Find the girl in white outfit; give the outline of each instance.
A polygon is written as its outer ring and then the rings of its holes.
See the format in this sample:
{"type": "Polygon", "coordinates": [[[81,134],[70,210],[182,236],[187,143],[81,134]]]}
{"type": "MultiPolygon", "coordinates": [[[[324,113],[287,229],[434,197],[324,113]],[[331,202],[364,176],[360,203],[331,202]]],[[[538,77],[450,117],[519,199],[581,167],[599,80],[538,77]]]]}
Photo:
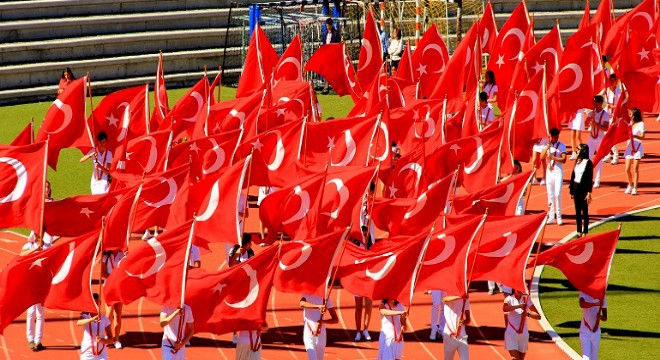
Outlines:
{"type": "MultiPolygon", "coordinates": [[[[84,330],[83,338],[81,342],[81,360],[104,360],[108,358],[106,345],[111,345],[113,342],[113,336],[111,322],[104,314],[99,314],[82,313],[81,318],[75,323],[79,326],[83,326],[84,330]]],[[[94,292],[93,297],[98,308],[100,306],[99,295],[94,292]]]]}
{"type": "Polygon", "coordinates": [[[406,311],[403,305],[395,300],[390,300],[384,299],[380,305],[381,323],[381,330],[379,338],[379,345],[378,360],[398,360],[402,358],[403,348],[403,331],[405,330],[406,316],[406,311]]]}
{"type": "Polygon", "coordinates": [[[81,164],[91,158],[93,159],[93,172],[90,185],[91,187],[91,191],[92,195],[108,193],[110,184],[109,174],[111,166],[113,154],[106,146],[108,135],[102,131],[98,135],[96,148],[91,150],[91,151],[80,159],[81,164]]]}
{"type": "Polygon", "coordinates": [[[325,324],[334,324],[338,323],[338,317],[336,312],[330,299],[324,305],[324,299],[314,295],[304,294],[300,301],[300,307],[304,309],[303,338],[304,344],[309,360],[323,360],[327,340],[326,335],[326,329],[325,324]],[[326,309],[331,317],[327,320],[323,318],[326,309]]]}
{"type": "Polygon", "coordinates": [[[531,298],[523,295],[520,291],[515,290],[513,294],[506,297],[504,301],[503,308],[504,313],[507,314],[507,324],[505,332],[505,348],[510,354],[513,360],[524,360],[528,348],[529,336],[526,317],[530,317],[539,321],[540,316],[531,301],[531,298]]]}
{"type": "Polygon", "coordinates": [[[643,146],[642,141],[645,136],[645,127],[640,110],[636,108],[632,110],[632,138],[628,142],[627,148],[624,154],[625,160],[628,183],[625,193],[628,194],[637,195],[637,190],[639,175],[639,162],[643,156],[643,146]]]}

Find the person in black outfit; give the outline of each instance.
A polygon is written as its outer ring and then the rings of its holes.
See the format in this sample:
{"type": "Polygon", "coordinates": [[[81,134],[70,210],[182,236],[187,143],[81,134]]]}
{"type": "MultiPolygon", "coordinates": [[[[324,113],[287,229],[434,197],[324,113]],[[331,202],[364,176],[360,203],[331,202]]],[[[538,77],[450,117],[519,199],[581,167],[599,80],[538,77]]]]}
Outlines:
{"type": "Polygon", "coordinates": [[[589,146],[581,143],[578,155],[571,177],[569,185],[570,194],[574,202],[576,212],[577,232],[577,236],[581,237],[587,234],[589,222],[588,206],[591,202],[591,195],[593,183],[593,165],[589,157],[589,146]]]}

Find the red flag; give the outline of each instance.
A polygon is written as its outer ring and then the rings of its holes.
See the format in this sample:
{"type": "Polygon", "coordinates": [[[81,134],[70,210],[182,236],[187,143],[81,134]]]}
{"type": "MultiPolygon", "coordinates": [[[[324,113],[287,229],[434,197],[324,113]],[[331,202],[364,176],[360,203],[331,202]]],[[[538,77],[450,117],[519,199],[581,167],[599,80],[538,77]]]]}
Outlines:
{"type": "Polygon", "coordinates": [[[313,239],[292,241],[283,244],[279,253],[279,266],[276,270],[273,280],[273,285],[278,291],[301,294],[310,294],[323,297],[332,267],[343,244],[348,230],[340,230],[313,239]]]}
{"type": "Polygon", "coordinates": [[[82,239],[74,239],[60,242],[55,246],[45,250],[35,251],[27,255],[15,257],[3,270],[0,274],[0,335],[7,326],[33,304],[44,303],[47,297],[53,281],[62,276],[61,270],[70,252],[70,243],[76,244],[82,239]]]}
{"type": "Polygon", "coordinates": [[[176,198],[181,195],[181,189],[190,185],[189,170],[189,165],[184,165],[158,174],[150,179],[145,181],[140,195],[140,199],[137,203],[135,209],[135,219],[132,230],[142,231],[154,226],[158,226],[162,228],[167,227],[167,220],[170,214],[170,209],[176,198]]]}
{"type": "Polygon", "coordinates": [[[104,227],[103,244],[104,251],[123,250],[127,249],[129,239],[136,206],[142,189],[143,183],[126,189],[122,191],[112,191],[107,195],[117,196],[116,204],[111,208],[106,217],[106,226],[104,227]]]}
{"type": "Polygon", "coordinates": [[[130,88],[124,89],[112,93],[104,97],[94,110],[87,121],[94,136],[103,130],[108,136],[106,147],[114,153],[116,148],[127,140],[146,134],[148,127],[148,111],[146,99],[148,94],[148,86],[138,86],[130,88]],[[125,115],[128,110],[128,116],[125,115]]]}
{"type": "Polygon", "coordinates": [[[166,123],[171,123],[174,138],[183,137],[191,138],[193,134],[193,130],[198,119],[206,110],[209,92],[209,84],[208,79],[205,74],[189,91],[180,98],[171,110],[166,116],[167,120],[166,123]]]}
{"type": "Polygon", "coordinates": [[[525,268],[534,243],[538,238],[545,225],[547,216],[544,212],[535,215],[517,216],[506,218],[488,220],[485,225],[483,234],[478,249],[475,247],[470,250],[470,264],[475,263],[472,275],[472,280],[489,280],[498,282],[527,294],[527,285],[525,279],[525,268]]]}
{"type": "Polygon", "coordinates": [[[593,63],[593,51],[591,46],[587,46],[564,53],[561,62],[560,70],[557,75],[558,81],[557,93],[561,102],[561,114],[574,114],[578,109],[591,107],[594,90],[594,77],[590,75],[594,72],[593,63]]]}
{"type": "Polygon", "coordinates": [[[598,164],[603,158],[609,154],[613,146],[617,144],[632,139],[632,132],[628,110],[627,102],[624,96],[620,96],[612,115],[613,119],[608,130],[605,134],[598,148],[590,151],[596,151],[593,161],[594,164],[598,164]]]}
{"type": "Polygon", "coordinates": [[[10,144],[12,146],[20,146],[29,145],[34,143],[34,123],[32,120],[14,139],[10,144]]]}
{"type": "Polygon", "coordinates": [[[220,102],[210,107],[207,119],[206,124],[199,122],[197,123],[194,131],[196,139],[202,137],[214,135],[242,128],[246,129],[250,127],[248,124],[254,123],[256,118],[264,96],[263,92],[256,92],[248,96],[220,102]]]}
{"type": "Polygon", "coordinates": [[[544,72],[542,68],[541,73],[535,74],[526,84],[518,96],[515,107],[515,112],[512,113],[513,119],[505,118],[504,124],[506,125],[505,134],[512,149],[513,157],[520,161],[529,161],[535,139],[548,137],[549,130],[545,121],[546,117],[543,114],[545,110],[545,91],[544,72]]]}
{"type": "Polygon", "coordinates": [[[347,244],[343,255],[341,259],[337,276],[341,281],[343,288],[353,294],[376,300],[385,299],[395,299],[406,305],[410,305],[411,295],[414,284],[412,278],[419,264],[423,259],[424,252],[430,240],[429,234],[421,234],[404,241],[380,248],[376,251],[369,251],[358,247],[352,244],[347,244]]]}
{"type": "Polygon", "coordinates": [[[405,151],[410,151],[421,142],[428,144],[442,144],[442,114],[444,107],[444,102],[441,100],[434,99],[432,100],[424,100],[418,101],[414,104],[403,109],[399,114],[405,114],[401,121],[408,129],[400,129],[405,131],[397,144],[405,151]]]}
{"type": "Polygon", "coordinates": [[[414,150],[406,154],[397,160],[391,171],[383,174],[384,175],[389,174],[384,182],[386,187],[384,190],[384,197],[395,198],[417,198],[422,189],[427,187],[424,174],[427,169],[424,153],[424,144],[420,143],[414,150]]]}
{"type": "Polygon", "coordinates": [[[180,306],[184,269],[187,265],[190,244],[194,229],[192,220],[177,227],[168,229],[164,232],[141,243],[134,249],[130,249],[130,254],[122,260],[106,281],[103,290],[106,303],[110,305],[117,303],[129,304],[143,296],[155,303],[175,307],[180,306]]]}
{"type": "Polygon", "coordinates": [[[496,41],[498,37],[498,33],[497,24],[495,20],[494,12],[492,6],[491,1],[489,0],[484,9],[483,14],[479,22],[479,37],[481,42],[480,46],[483,53],[492,53],[496,45],[496,41]]]}
{"type": "Polygon", "coordinates": [[[448,63],[450,58],[445,44],[435,24],[432,24],[424,33],[417,46],[412,56],[412,65],[415,72],[415,78],[419,85],[421,97],[430,97],[448,63]]]}
{"type": "Polygon", "coordinates": [[[581,20],[578,26],[578,30],[580,30],[590,25],[590,14],[589,1],[586,2],[586,3],[584,12],[581,20]]]}
{"type": "Polygon", "coordinates": [[[14,147],[10,146],[0,147],[0,196],[0,228],[25,227],[32,229],[36,233],[41,233],[41,216],[44,204],[46,175],[46,164],[48,144],[43,141],[32,145],[14,147]]]}
{"type": "Polygon", "coordinates": [[[293,39],[280,59],[275,67],[275,70],[273,76],[273,82],[276,83],[283,80],[294,81],[303,81],[302,74],[302,46],[300,36],[298,33],[293,39]]]}
{"type": "Polygon", "coordinates": [[[191,167],[191,175],[198,180],[207,175],[215,174],[230,165],[232,159],[240,139],[240,129],[231,131],[182,143],[171,148],[168,158],[168,167],[175,168],[190,163],[191,167]]]}
{"type": "Polygon", "coordinates": [[[271,80],[271,75],[278,62],[278,56],[261,27],[257,24],[252,34],[244,63],[244,70],[241,75],[236,93],[236,97],[244,97],[249,96],[264,89],[265,84],[271,80]]]}
{"type": "Polygon", "coordinates": [[[629,95],[629,100],[628,107],[632,108],[636,107],[645,112],[658,112],[660,109],[660,63],[656,65],[639,69],[622,74],[623,80],[629,95]]]}
{"type": "Polygon", "coordinates": [[[520,63],[522,67],[517,68],[517,70],[523,68],[526,72],[525,80],[529,80],[542,71],[544,62],[546,66],[548,82],[551,82],[555,75],[559,70],[560,62],[563,55],[561,36],[558,24],[550,30],[542,39],[528,50],[520,63]]]}
{"type": "Polygon", "coordinates": [[[623,73],[645,67],[656,65],[656,60],[652,53],[653,50],[657,48],[657,41],[653,33],[640,33],[636,31],[630,31],[630,38],[615,58],[610,60],[610,64],[617,69],[617,73],[623,73]]]}
{"type": "Polygon", "coordinates": [[[402,56],[401,54],[401,59],[395,75],[398,78],[406,82],[411,84],[415,83],[415,71],[417,71],[413,68],[412,57],[410,50],[410,45],[408,42],[404,49],[402,56]]]}
{"type": "Polygon", "coordinates": [[[151,133],[131,140],[126,145],[122,146],[118,149],[118,156],[119,161],[113,161],[113,171],[117,171],[130,174],[151,174],[163,171],[165,166],[167,157],[172,139],[172,131],[165,130],[151,133]]]}
{"type": "Polygon", "coordinates": [[[166,117],[170,110],[168,98],[165,84],[164,71],[164,66],[162,53],[160,53],[154,86],[154,109],[151,118],[150,130],[155,131],[162,130],[170,126],[172,124],[164,124],[166,117]]]}
{"type": "Polygon", "coordinates": [[[366,18],[358,62],[357,77],[360,85],[363,90],[369,88],[374,80],[378,75],[383,65],[383,53],[380,39],[380,35],[374,19],[374,15],[371,8],[365,16],[366,18]]]}
{"type": "Polygon", "coordinates": [[[323,44],[309,59],[305,66],[305,70],[315,72],[325,78],[339,96],[351,95],[355,104],[362,96],[362,90],[356,78],[355,70],[352,63],[346,53],[346,47],[345,43],[333,43],[331,44],[323,44]],[[336,65],[344,64],[340,67],[336,65]]]}
{"type": "Polygon", "coordinates": [[[514,176],[498,184],[482,190],[466,195],[456,197],[453,202],[453,209],[456,214],[483,214],[487,210],[489,215],[498,216],[513,216],[519,201],[527,185],[531,180],[531,172],[526,172],[514,176]]]}
{"type": "Polygon", "coordinates": [[[600,39],[599,43],[604,54],[606,53],[605,40],[613,24],[614,17],[612,13],[613,8],[610,0],[602,0],[599,5],[595,14],[591,19],[590,24],[598,24],[600,39]]]}
{"type": "Polygon", "coordinates": [[[383,109],[386,106],[389,99],[388,94],[388,78],[387,73],[384,67],[381,67],[381,71],[371,84],[362,98],[356,103],[347,116],[348,117],[366,117],[378,115],[383,109]]]}
{"type": "Polygon", "coordinates": [[[108,194],[96,195],[81,195],[45,203],[44,216],[44,226],[50,235],[69,237],[81,236],[101,227],[102,218],[106,216],[119,199],[126,191],[114,191],[108,194]]]}
{"type": "Polygon", "coordinates": [[[58,309],[83,312],[97,312],[98,308],[92,296],[92,267],[95,263],[100,250],[101,241],[99,227],[94,231],[56,246],[68,248],[68,254],[57,273],[52,278],[50,288],[47,296],[43,304],[47,309],[58,309]]]}
{"type": "Polygon", "coordinates": [[[243,330],[261,330],[265,321],[266,309],[273,283],[273,276],[278,263],[277,251],[279,247],[273,246],[250,259],[235,266],[216,273],[209,273],[200,269],[195,269],[189,273],[186,286],[186,302],[192,309],[195,321],[195,331],[221,334],[243,330]]]}
{"type": "Polygon", "coordinates": [[[50,107],[39,130],[36,138],[36,142],[40,142],[49,139],[48,154],[48,165],[56,170],[59,153],[61,149],[73,147],[78,147],[83,153],[87,153],[92,147],[92,140],[86,125],[85,118],[86,103],[85,101],[87,76],[74,81],[66,87],[65,91],[60,94],[50,107]]]}
{"type": "Polygon", "coordinates": [[[598,299],[604,300],[611,264],[620,234],[620,229],[589,236],[555,246],[539,254],[536,265],[550,265],[560,270],[578,290],[598,299]]]}

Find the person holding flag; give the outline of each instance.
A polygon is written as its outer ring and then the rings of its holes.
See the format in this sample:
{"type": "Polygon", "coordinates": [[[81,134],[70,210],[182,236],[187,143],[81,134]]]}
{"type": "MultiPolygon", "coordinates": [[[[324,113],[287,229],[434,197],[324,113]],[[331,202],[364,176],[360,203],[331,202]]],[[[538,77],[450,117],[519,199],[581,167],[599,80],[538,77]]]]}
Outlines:
{"type": "Polygon", "coordinates": [[[563,165],[566,161],[566,147],[563,143],[559,141],[560,130],[554,127],[550,131],[550,140],[541,156],[546,158],[547,165],[546,170],[546,185],[549,207],[547,224],[554,224],[556,215],[556,223],[562,226],[561,199],[561,190],[563,182],[563,165]]]}
{"type": "MultiPolygon", "coordinates": [[[[601,95],[596,95],[593,100],[594,106],[594,110],[589,112],[587,118],[587,122],[589,126],[590,137],[589,138],[588,144],[590,151],[590,160],[593,160],[603,138],[609,127],[611,116],[603,107],[604,101],[604,97],[601,95]]],[[[596,169],[593,188],[598,188],[600,185],[600,181],[602,169],[602,162],[599,161],[599,164],[594,164],[596,169]]]]}
{"type": "Polygon", "coordinates": [[[639,175],[639,163],[643,155],[643,146],[642,141],[645,136],[645,126],[642,117],[642,112],[636,108],[632,110],[632,131],[631,138],[628,143],[625,153],[624,153],[628,183],[625,193],[628,194],[637,195],[637,190],[639,175]]]}
{"type": "Polygon", "coordinates": [[[396,300],[383,299],[380,306],[381,324],[381,330],[379,338],[379,343],[378,360],[401,360],[403,351],[403,334],[406,326],[407,312],[403,305],[396,300]]]}
{"type": "Polygon", "coordinates": [[[300,306],[304,311],[304,322],[303,341],[309,360],[323,360],[327,338],[325,324],[334,324],[338,323],[338,317],[331,300],[327,299],[325,302],[323,298],[317,296],[304,293],[300,301],[300,306]],[[330,319],[323,319],[326,309],[330,315],[330,319]]]}
{"type": "Polygon", "coordinates": [[[470,306],[469,299],[456,296],[447,296],[443,298],[444,306],[445,326],[443,330],[444,360],[450,360],[454,358],[455,353],[458,353],[460,360],[469,360],[468,340],[465,328],[470,322],[470,306]]]}
{"type": "MultiPolygon", "coordinates": [[[[81,319],[77,320],[76,325],[84,327],[84,332],[80,347],[81,353],[80,360],[96,360],[107,359],[107,349],[106,345],[113,345],[113,339],[112,326],[110,321],[105,315],[97,313],[93,314],[86,312],[81,314],[81,319]]],[[[98,309],[100,306],[100,298],[98,293],[94,293],[93,298],[98,309]]]]}
{"type": "Polygon", "coordinates": [[[539,321],[541,317],[532,303],[531,299],[528,295],[523,296],[522,291],[514,290],[513,294],[507,296],[504,301],[503,310],[507,317],[507,322],[504,339],[505,341],[505,348],[510,354],[513,360],[523,360],[528,347],[529,336],[526,318],[527,316],[539,321]]]}
{"type": "MultiPolygon", "coordinates": [[[[120,262],[126,256],[123,250],[107,250],[109,251],[104,251],[101,260],[101,269],[102,279],[105,284],[106,279],[111,275],[114,269],[118,267],[120,262]]],[[[123,302],[117,302],[111,305],[107,305],[106,312],[106,316],[111,319],[111,323],[114,323],[113,330],[114,328],[114,345],[115,349],[122,349],[123,347],[120,341],[120,337],[122,322],[123,302]]]]}
{"type": "Polygon", "coordinates": [[[605,298],[601,301],[583,292],[580,292],[579,302],[583,315],[579,330],[579,337],[584,360],[594,360],[598,359],[598,354],[601,337],[600,321],[607,321],[607,303],[605,298]]]}
{"type": "Polygon", "coordinates": [[[110,182],[109,173],[111,166],[113,156],[112,152],[108,149],[106,147],[108,136],[103,130],[97,134],[97,142],[96,149],[93,149],[87,154],[80,159],[81,164],[91,158],[93,159],[93,172],[91,180],[91,193],[94,195],[107,193],[109,190],[110,182]]]}
{"type": "MultiPolygon", "coordinates": [[[[617,78],[616,74],[612,73],[609,76],[609,86],[604,89],[601,93],[605,99],[607,112],[608,111],[612,117],[614,115],[614,111],[615,107],[619,100],[622,94],[627,98],[627,93],[623,93],[618,86],[619,82],[617,78]]],[[[603,161],[607,162],[611,160],[611,164],[614,165],[618,164],[619,160],[619,156],[617,144],[612,147],[612,153],[607,155],[603,160],[603,161]]],[[[621,87],[623,90],[623,83],[621,87]]]]}
{"type": "Polygon", "coordinates": [[[182,308],[175,308],[167,305],[162,308],[160,315],[160,325],[164,330],[161,346],[162,359],[167,360],[186,360],[185,347],[192,337],[194,333],[194,320],[191,308],[187,304],[182,308]]]}

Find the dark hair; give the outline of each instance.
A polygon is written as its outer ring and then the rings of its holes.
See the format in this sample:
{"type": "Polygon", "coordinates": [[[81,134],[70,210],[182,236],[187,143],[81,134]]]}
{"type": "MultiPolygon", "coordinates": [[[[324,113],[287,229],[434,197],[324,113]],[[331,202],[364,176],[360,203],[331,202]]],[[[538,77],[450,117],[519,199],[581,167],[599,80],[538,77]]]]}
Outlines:
{"type": "Polygon", "coordinates": [[[98,293],[93,293],[93,295],[92,295],[94,300],[96,301],[100,300],[98,299],[100,298],[98,293]]]}
{"type": "Polygon", "coordinates": [[[333,26],[333,22],[332,18],[327,18],[325,22],[328,25],[333,26]]]}
{"type": "Polygon", "coordinates": [[[70,74],[70,79],[73,80],[76,78],[69,67],[66,67],[64,71],[62,72],[61,79],[65,79],[65,74],[68,73],[70,74]]]}
{"type": "Polygon", "coordinates": [[[632,111],[632,118],[633,122],[640,122],[643,120],[642,117],[642,112],[637,108],[633,108],[632,111]]]}
{"type": "Polygon", "coordinates": [[[513,165],[514,169],[516,169],[520,172],[518,173],[522,172],[522,167],[521,163],[517,160],[514,160],[513,165]]]}
{"type": "Polygon", "coordinates": [[[100,131],[97,136],[97,141],[101,142],[99,141],[107,140],[108,138],[107,134],[104,131],[100,131]]]}
{"type": "Polygon", "coordinates": [[[395,34],[396,34],[398,39],[401,39],[402,33],[401,29],[397,26],[398,27],[395,27],[393,31],[394,33],[395,34]]]}
{"type": "Polygon", "coordinates": [[[487,79],[484,83],[489,84],[496,85],[495,75],[493,71],[491,70],[487,70],[485,74],[487,79]]]}
{"type": "Polygon", "coordinates": [[[609,77],[610,80],[616,80],[617,78],[616,74],[615,73],[611,73],[609,77]]]}
{"type": "Polygon", "coordinates": [[[598,102],[599,103],[603,103],[604,101],[604,97],[601,95],[597,95],[593,97],[594,101],[598,102]]]}
{"type": "Polygon", "coordinates": [[[560,134],[560,130],[558,128],[554,127],[550,130],[550,135],[553,136],[558,136],[560,134]]]}
{"type": "Polygon", "coordinates": [[[479,93],[479,100],[482,101],[487,101],[488,99],[488,95],[487,93],[482,91],[482,92],[479,93]]]}
{"type": "Polygon", "coordinates": [[[578,155],[578,159],[589,159],[589,146],[586,144],[580,144],[578,155]]]}
{"type": "Polygon", "coordinates": [[[371,192],[372,192],[376,190],[376,184],[372,181],[371,183],[370,181],[369,190],[371,192]]]}
{"type": "Polygon", "coordinates": [[[51,198],[52,190],[52,186],[50,182],[51,181],[46,180],[46,184],[48,184],[48,193],[46,195],[47,198],[51,198]]]}
{"type": "Polygon", "coordinates": [[[252,235],[249,233],[243,233],[241,241],[241,246],[245,246],[252,242],[252,235]]]}
{"type": "MultiPolygon", "coordinates": [[[[383,299],[382,302],[382,304],[387,304],[388,300],[389,299],[383,299]]],[[[394,304],[395,306],[399,304],[400,303],[396,300],[392,300],[394,301],[394,304]]]]}

